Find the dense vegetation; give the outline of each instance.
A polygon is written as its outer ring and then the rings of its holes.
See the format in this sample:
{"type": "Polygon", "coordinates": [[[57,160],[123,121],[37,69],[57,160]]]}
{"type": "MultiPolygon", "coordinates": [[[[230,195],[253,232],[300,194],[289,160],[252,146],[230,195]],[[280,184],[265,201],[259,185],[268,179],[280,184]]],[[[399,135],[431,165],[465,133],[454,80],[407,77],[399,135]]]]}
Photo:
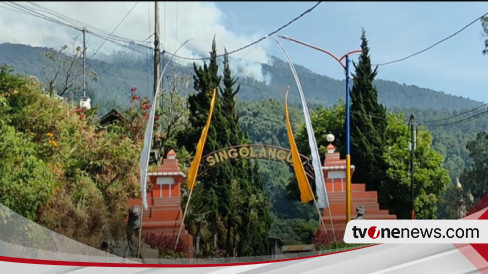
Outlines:
{"type": "Polygon", "coordinates": [[[34,78],[13,74],[7,66],[1,66],[0,74],[0,203],[25,216],[55,231],[84,243],[98,247],[101,241],[110,239],[120,226],[113,224],[122,224],[126,211],[126,201],[128,197],[136,195],[138,191],[138,162],[139,148],[138,141],[126,127],[119,126],[117,130],[98,130],[93,121],[95,117],[93,112],[81,110],[60,98],[47,96],[41,88],[41,83],[34,78]]]}
{"type": "MultiPolygon", "coordinates": [[[[87,112],[76,107],[82,95],[75,85],[60,98],[56,93],[64,88],[55,84],[52,90],[47,87],[54,71],[47,69],[54,61],[44,56],[53,50],[10,44],[0,44],[0,63],[10,63],[13,67],[2,66],[0,72],[0,203],[49,228],[82,242],[98,247],[100,242],[119,233],[126,212],[125,203],[127,198],[138,195],[138,165],[141,137],[152,87],[152,62],[120,52],[108,61],[89,60],[88,64],[96,73],[97,81],[89,81],[88,93],[95,108],[87,112]],[[98,117],[113,108],[120,110],[126,119],[102,129],[96,122],[98,117]],[[14,74],[16,72],[36,77],[30,77],[14,74]]],[[[402,218],[409,218],[409,134],[406,117],[413,112],[420,127],[415,160],[415,209],[419,218],[459,218],[458,203],[452,203],[453,197],[462,198],[467,208],[486,194],[485,177],[486,124],[488,120],[481,103],[414,86],[374,79],[375,72],[357,69],[368,63],[360,61],[356,68],[354,85],[359,89],[363,79],[371,104],[367,112],[362,112],[366,103],[352,96],[357,129],[361,123],[369,127],[361,130],[382,137],[375,142],[382,145],[378,160],[384,162],[384,173],[373,188],[380,190],[381,205],[402,218]],[[457,177],[462,184],[462,189],[455,187],[457,177]],[[371,128],[383,124],[381,132],[371,128]],[[377,121],[366,117],[381,117],[377,121]]],[[[294,86],[288,65],[278,58],[262,67],[273,78],[268,84],[244,78],[237,80],[229,70],[229,58],[217,59],[215,44],[212,48],[210,62],[192,68],[174,65],[165,80],[165,92],[159,109],[155,144],[164,156],[170,148],[176,148],[183,170],[187,169],[208,113],[211,88],[218,88],[218,100],[205,152],[243,143],[259,143],[288,147],[283,106],[285,86],[294,86]]],[[[200,246],[200,254],[204,256],[241,256],[266,254],[268,235],[280,237],[287,244],[310,243],[318,226],[316,210],[293,199],[297,197],[296,182],[289,167],[279,163],[256,160],[224,163],[198,179],[186,223],[200,246]]],[[[345,153],[344,116],[344,82],[315,74],[301,66],[296,66],[311,109],[312,120],[321,155],[325,152],[327,132],[336,135],[335,145],[344,158],[345,153]]],[[[290,91],[290,115],[300,152],[308,155],[307,138],[297,92],[290,91]]],[[[364,141],[351,151],[358,151],[369,142],[364,141]]],[[[184,203],[189,193],[184,189],[184,203]]]]}

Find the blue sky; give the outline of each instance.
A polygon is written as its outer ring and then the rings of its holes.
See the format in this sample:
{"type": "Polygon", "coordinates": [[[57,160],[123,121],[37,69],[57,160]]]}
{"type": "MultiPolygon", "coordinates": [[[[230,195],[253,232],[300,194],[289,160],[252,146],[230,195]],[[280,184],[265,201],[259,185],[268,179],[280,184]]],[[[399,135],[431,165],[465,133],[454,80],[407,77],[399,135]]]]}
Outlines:
{"type": "MultiPolygon", "coordinates": [[[[317,8],[280,33],[327,50],[339,56],[351,50],[360,48],[361,28],[365,29],[370,48],[372,63],[382,63],[399,59],[424,49],[452,34],[488,11],[488,2],[348,2],[322,2],[317,8]]],[[[481,54],[485,40],[481,34],[481,23],[477,22],[454,37],[421,54],[401,62],[379,67],[377,78],[411,84],[481,101],[488,102],[488,57],[481,54]]],[[[227,11],[226,26],[231,30],[243,33],[257,32],[264,27],[269,31],[310,7],[317,2],[247,3],[238,5],[231,2],[218,3],[217,7],[227,11]]],[[[337,62],[325,54],[295,43],[284,40],[283,44],[294,62],[305,66],[315,72],[339,79],[344,79],[343,71],[337,62]]],[[[270,47],[273,55],[283,58],[281,51],[276,47],[270,47]]],[[[357,56],[351,55],[352,60],[357,60],[357,56]]]]}
{"type": "MultiPolygon", "coordinates": [[[[361,28],[365,29],[370,48],[372,63],[384,63],[402,58],[426,48],[456,32],[480,16],[488,12],[488,2],[322,2],[313,10],[277,34],[289,36],[327,50],[338,56],[360,47],[361,28]]],[[[225,48],[230,51],[250,43],[275,30],[317,3],[310,2],[160,2],[162,46],[171,53],[186,39],[192,39],[178,54],[189,57],[206,57],[212,38],[216,37],[220,52],[225,48]]],[[[431,89],[488,103],[488,57],[481,54],[485,39],[482,35],[481,23],[478,21],[455,36],[427,51],[404,61],[379,67],[377,79],[389,80],[431,89]]],[[[97,29],[151,45],[154,20],[154,2],[35,2],[40,6],[77,20],[97,29]]],[[[0,3],[0,41],[58,48],[77,37],[80,43],[80,32],[68,27],[35,17],[24,12],[13,11],[16,7],[4,3],[0,3]]],[[[343,68],[329,56],[293,42],[279,39],[295,63],[302,65],[321,75],[326,75],[336,79],[344,79],[343,68]]],[[[241,61],[234,64],[236,72],[263,80],[259,63],[267,63],[270,55],[285,58],[274,40],[266,38],[263,42],[232,55],[241,61]]],[[[97,54],[108,53],[126,49],[112,43],[106,43],[91,34],[87,36],[88,57],[98,49],[97,54]]],[[[351,56],[353,61],[357,60],[357,54],[351,56]]],[[[22,5],[30,5],[22,1],[22,5]]]]}

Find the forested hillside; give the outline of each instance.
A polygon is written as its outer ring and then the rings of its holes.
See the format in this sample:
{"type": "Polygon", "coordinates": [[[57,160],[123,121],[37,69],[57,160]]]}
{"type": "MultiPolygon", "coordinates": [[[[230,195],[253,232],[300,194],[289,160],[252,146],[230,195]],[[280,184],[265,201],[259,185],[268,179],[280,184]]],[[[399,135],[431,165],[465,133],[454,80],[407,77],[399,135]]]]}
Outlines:
{"type": "MultiPolygon", "coordinates": [[[[99,106],[99,114],[103,115],[112,108],[129,107],[126,98],[130,96],[129,88],[136,86],[140,92],[141,96],[151,96],[153,84],[153,68],[152,53],[148,51],[145,56],[119,52],[102,61],[90,55],[87,61],[88,70],[96,73],[97,81],[92,81],[89,76],[87,88],[89,97],[93,100],[93,104],[99,106]]],[[[482,105],[481,103],[465,98],[450,95],[425,88],[378,79],[374,82],[378,89],[379,101],[389,109],[396,108],[412,108],[437,110],[458,111],[482,105]]],[[[236,98],[248,101],[255,101],[263,99],[275,99],[284,103],[284,92],[287,86],[291,87],[289,100],[292,105],[299,102],[298,94],[294,80],[288,65],[283,60],[273,57],[271,64],[263,64],[263,73],[271,75],[271,82],[267,84],[237,75],[241,89],[236,98]]],[[[0,45],[0,64],[4,63],[12,66],[16,72],[35,76],[43,82],[52,77],[53,71],[45,71],[44,68],[52,65],[53,61],[45,57],[45,53],[49,52],[49,48],[42,48],[8,43],[0,45]]],[[[328,107],[345,98],[345,81],[341,79],[337,80],[329,77],[316,74],[304,67],[295,65],[310,108],[320,105],[328,107]]],[[[168,69],[167,75],[172,73],[193,74],[191,67],[176,64],[168,69]]],[[[80,97],[81,85],[72,91],[76,99],[80,97]]],[[[170,58],[166,55],[162,62],[170,58]]],[[[76,80],[81,84],[81,77],[76,80]]],[[[69,48],[64,53],[70,53],[69,48]]]]}

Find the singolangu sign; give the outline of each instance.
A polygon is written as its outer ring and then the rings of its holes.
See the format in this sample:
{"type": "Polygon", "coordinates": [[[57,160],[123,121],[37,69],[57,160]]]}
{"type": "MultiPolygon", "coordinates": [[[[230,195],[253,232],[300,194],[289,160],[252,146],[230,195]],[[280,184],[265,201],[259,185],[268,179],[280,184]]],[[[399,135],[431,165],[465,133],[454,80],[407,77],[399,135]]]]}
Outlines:
{"type": "MultiPolygon", "coordinates": [[[[212,167],[222,162],[231,160],[246,159],[265,159],[283,162],[291,166],[292,164],[292,159],[291,150],[284,148],[275,146],[259,144],[249,144],[245,145],[239,145],[221,149],[210,153],[202,157],[202,164],[207,167],[212,167]]],[[[300,153],[300,158],[302,159],[302,163],[311,170],[313,169],[310,164],[310,159],[300,153]]]]}

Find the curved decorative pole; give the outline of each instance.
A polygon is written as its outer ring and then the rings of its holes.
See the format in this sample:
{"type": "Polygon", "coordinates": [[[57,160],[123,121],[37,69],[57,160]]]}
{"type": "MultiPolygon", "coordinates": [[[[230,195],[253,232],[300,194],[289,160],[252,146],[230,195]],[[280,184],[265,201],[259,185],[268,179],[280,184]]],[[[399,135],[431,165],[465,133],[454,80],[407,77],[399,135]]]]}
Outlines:
{"type": "Polygon", "coordinates": [[[350,102],[349,67],[349,55],[362,52],[362,49],[355,50],[348,52],[339,58],[330,52],[326,50],[320,48],[306,43],[295,39],[288,36],[284,36],[280,35],[279,37],[311,48],[326,54],[330,56],[335,60],[342,66],[345,71],[346,81],[346,222],[349,222],[351,219],[351,173],[350,150],[350,102]],[[345,64],[342,62],[345,57],[345,64]]]}
{"type": "Polygon", "coordinates": [[[346,55],[346,67],[345,71],[346,81],[346,223],[350,221],[351,217],[350,218],[351,206],[351,173],[350,150],[350,96],[349,73],[349,55],[346,55]]]}

